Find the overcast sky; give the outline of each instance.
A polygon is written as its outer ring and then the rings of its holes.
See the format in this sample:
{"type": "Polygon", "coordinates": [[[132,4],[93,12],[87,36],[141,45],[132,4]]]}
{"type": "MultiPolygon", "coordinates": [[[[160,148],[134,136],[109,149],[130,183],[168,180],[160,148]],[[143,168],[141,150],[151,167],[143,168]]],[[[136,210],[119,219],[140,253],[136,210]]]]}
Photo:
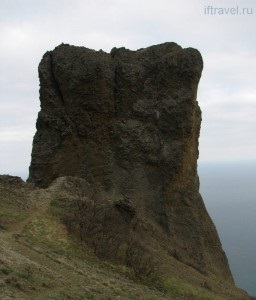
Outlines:
{"type": "Polygon", "coordinates": [[[37,113],[40,109],[39,94],[38,65],[44,53],[53,49],[62,42],[108,52],[114,47],[125,47],[133,50],[169,41],[173,41],[184,47],[193,47],[199,49],[204,59],[204,68],[199,88],[198,100],[203,113],[203,119],[200,140],[200,162],[236,160],[256,160],[256,47],[256,1],[252,0],[213,0],[89,0],[0,0],[0,174],[8,173],[14,175],[27,176],[37,113]]]}

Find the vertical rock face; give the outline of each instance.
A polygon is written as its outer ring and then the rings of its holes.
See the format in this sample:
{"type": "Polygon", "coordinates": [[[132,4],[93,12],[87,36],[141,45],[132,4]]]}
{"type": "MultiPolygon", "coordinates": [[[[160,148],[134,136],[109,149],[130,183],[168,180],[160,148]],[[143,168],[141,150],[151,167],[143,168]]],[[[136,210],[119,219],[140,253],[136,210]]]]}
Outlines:
{"type": "Polygon", "coordinates": [[[45,54],[39,66],[41,111],[38,116],[36,134],[34,138],[29,180],[41,187],[46,187],[57,177],[69,175],[85,179],[107,199],[114,202],[123,199],[130,202],[140,216],[159,232],[164,245],[183,262],[203,272],[210,272],[232,281],[232,277],[215,228],[207,213],[199,192],[199,182],[197,172],[198,142],[201,119],[201,113],[196,98],[198,85],[204,63],[199,52],[191,48],[183,49],[175,43],[167,43],[131,52],[125,48],[113,49],[110,54],[81,47],[76,47],[63,44],[45,54]]]}

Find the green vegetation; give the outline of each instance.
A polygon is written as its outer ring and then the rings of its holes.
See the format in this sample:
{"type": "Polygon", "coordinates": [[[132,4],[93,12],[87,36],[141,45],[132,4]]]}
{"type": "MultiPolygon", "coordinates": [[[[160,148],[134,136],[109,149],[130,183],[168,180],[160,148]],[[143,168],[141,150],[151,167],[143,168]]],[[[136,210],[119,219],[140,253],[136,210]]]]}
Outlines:
{"type": "Polygon", "coordinates": [[[16,206],[14,205],[6,205],[4,202],[3,204],[0,200],[0,229],[4,230],[8,228],[13,224],[25,220],[27,216],[27,212],[23,211],[16,206]]]}
{"type": "Polygon", "coordinates": [[[211,288],[204,286],[206,287],[202,287],[189,284],[176,277],[156,277],[158,278],[154,278],[155,283],[157,283],[158,287],[165,291],[166,294],[174,295],[178,298],[184,299],[199,300],[223,300],[225,299],[219,296],[218,296],[209,290],[211,288]]]}
{"type": "MultiPolygon", "coordinates": [[[[128,244],[122,243],[118,250],[114,260],[95,255],[95,250],[87,240],[92,232],[86,228],[85,232],[88,237],[82,238],[80,234],[69,230],[62,218],[63,212],[71,227],[75,225],[77,220],[82,221],[78,224],[84,229],[84,224],[92,225],[91,218],[88,223],[86,217],[90,214],[87,207],[84,215],[79,202],[74,202],[80,210],[73,212],[61,199],[52,203],[46,190],[36,191],[34,200],[26,207],[22,207],[20,199],[16,203],[14,196],[11,202],[0,195],[0,224],[4,224],[0,233],[0,291],[1,299],[48,300],[88,299],[99,300],[125,299],[132,300],[158,300],[165,299],[200,300],[249,299],[240,297],[239,291],[233,290],[227,286],[223,287],[221,279],[215,280],[197,272],[192,268],[170,256],[166,256],[166,267],[161,269],[157,264],[157,259],[152,252],[147,251],[146,245],[141,244],[139,239],[131,238],[128,244]],[[59,210],[59,204],[63,205],[59,210]]],[[[106,226],[103,232],[99,221],[103,220],[108,227],[105,215],[100,212],[97,219],[94,214],[93,223],[99,230],[92,240],[102,237],[102,232],[106,233],[106,226]]],[[[102,252],[108,244],[99,240],[96,245],[102,252]]],[[[111,214],[111,223],[118,224],[119,215],[111,214]]],[[[115,229],[114,233],[120,234],[120,241],[125,224],[115,229]]]]}
{"type": "MultiPolygon", "coordinates": [[[[29,299],[33,295],[34,299],[54,299],[58,300],[69,299],[153,299],[166,299],[165,295],[138,282],[132,281],[136,278],[132,270],[124,266],[113,265],[109,262],[105,262],[94,256],[92,252],[83,245],[69,235],[64,225],[59,222],[57,217],[54,216],[47,210],[39,214],[33,213],[35,217],[28,217],[32,220],[26,222],[17,223],[13,238],[9,241],[15,252],[9,252],[10,260],[7,256],[6,261],[1,261],[0,267],[0,273],[4,278],[4,287],[14,295],[21,295],[22,299],[29,299]],[[19,263],[15,264],[10,263],[13,255],[15,259],[19,258],[19,263]]],[[[3,233],[0,238],[4,238],[3,233]]]]}
{"type": "Polygon", "coordinates": [[[51,252],[59,254],[64,254],[70,252],[74,254],[73,250],[77,249],[70,241],[67,237],[67,234],[64,225],[61,225],[57,220],[57,219],[52,216],[47,215],[47,213],[43,213],[28,224],[25,227],[22,232],[23,237],[26,239],[27,243],[31,244],[31,246],[36,245],[43,247],[50,250],[51,252]]]}

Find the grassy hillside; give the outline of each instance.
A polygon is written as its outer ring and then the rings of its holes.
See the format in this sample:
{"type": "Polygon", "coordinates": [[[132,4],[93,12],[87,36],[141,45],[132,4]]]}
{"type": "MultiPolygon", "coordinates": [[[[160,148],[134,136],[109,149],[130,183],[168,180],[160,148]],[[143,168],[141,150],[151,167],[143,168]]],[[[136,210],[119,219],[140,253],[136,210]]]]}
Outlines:
{"type": "Polygon", "coordinates": [[[155,270],[148,275],[140,274],[135,270],[122,264],[105,261],[95,256],[93,250],[83,243],[76,237],[71,235],[56,213],[56,204],[54,205],[58,192],[58,186],[54,185],[47,189],[36,189],[32,186],[26,184],[18,178],[2,176],[0,182],[0,288],[1,300],[14,299],[107,299],[206,299],[212,300],[231,299],[249,299],[246,293],[228,286],[223,286],[221,278],[218,283],[215,278],[208,278],[176,260],[167,261],[165,266],[155,266],[155,270]]]}

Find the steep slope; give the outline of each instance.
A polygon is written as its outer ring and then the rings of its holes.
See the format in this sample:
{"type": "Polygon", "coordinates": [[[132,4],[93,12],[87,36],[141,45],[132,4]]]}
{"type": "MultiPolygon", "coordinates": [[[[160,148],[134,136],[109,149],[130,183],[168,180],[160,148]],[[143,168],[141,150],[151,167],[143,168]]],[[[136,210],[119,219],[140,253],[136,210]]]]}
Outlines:
{"type": "Polygon", "coordinates": [[[71,196],[73,191],[67,188],[61,191],[59,181],[46,190],[36,188],[26,184],[19,177],[0,176],[0,202],[2,227],[0,231],[0,300],[19,299],[25,300],[30,299],[57,299],[61,300],[66,299],[166,299],[164,293],[135,282],[128,270],[113,266],[97,259],[86,247],[70,237],[65,227],[51,212],[51,201],[57,197],[71,196]]]}
{"type": "Polygon", "coordinates": [[[82,179],[71,177],[63,177],[56,180],[46,189],[35,188],[30,184],[24,183],[20,178],[8,176],[0,176],[0,202],[1,214],[0,219],[4,225],[0,231],[0,292],[1,300],[18,299],[26,300],[35,299],[59,300],[68,299],[127,299],[150,300],[167,299],[200,300],[252,299],[244,292],[235,288],[232,284],[225,282],[220,278],[214,278],[197,272],[174,258],[165,259],[165,265],[157,265],[153,273],[144,276],[137,273],[136,269],[118,264],[113,264],[97,258],[92,251],[84,242],[70,234],[62,222],[62,217],[68,213],[65,208],[67,203],[73,204],[78,190],[85,195],[89,196],[89,185],[82,179]],[[23,212],[20,218],[16,218],[20,211],[23,212]]]}

